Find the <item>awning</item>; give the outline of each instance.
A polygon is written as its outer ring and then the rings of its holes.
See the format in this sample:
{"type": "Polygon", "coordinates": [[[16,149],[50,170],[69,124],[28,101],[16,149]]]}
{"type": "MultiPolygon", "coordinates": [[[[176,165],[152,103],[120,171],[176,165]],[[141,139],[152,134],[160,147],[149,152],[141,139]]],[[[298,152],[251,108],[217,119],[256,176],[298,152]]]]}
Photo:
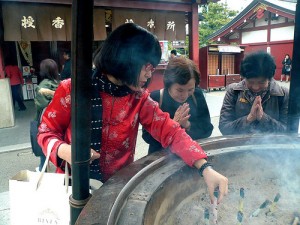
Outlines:
{"type": "MultiPolygon", "coordinates": [[[[71,41],[71,6],[70,6],[39,4],[19,3],[2,3],[2,8],[4,31],[4,41],[71,41]]],[[[105,17],[105,10],[100,8],[94,8],[94,40],[103,40],[106,38],[105,17]]]]}
{"type": "Polygon", "coordinates": [[[114,29],[120,25],[126,23],[131,23],[129,22],[135,23],[143,27],[153,33],[157,36],[159,40],[166,40],[170,41],[181,40],[185,40],[186,36],[185,27],[185,13],[181,12],[167,12],[147,10],[140,10],[118,9],[112,9],[112,28],[114,29]]]}

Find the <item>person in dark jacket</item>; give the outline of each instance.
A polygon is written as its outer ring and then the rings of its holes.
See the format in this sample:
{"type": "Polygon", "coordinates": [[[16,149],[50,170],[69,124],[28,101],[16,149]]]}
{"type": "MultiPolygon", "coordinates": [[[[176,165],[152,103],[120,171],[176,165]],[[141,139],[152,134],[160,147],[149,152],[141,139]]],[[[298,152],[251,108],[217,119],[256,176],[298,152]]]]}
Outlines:
{"type": "Polygon", "coordinates": [[[291,72],[291,67],[292,61],[289,55],[290,54],[286,54],[285,57],[282,62],[283,66],[282,68],[281,83],[284,77],[285,77],[286,82],[290,81],[289,80],[289,79],[291,72]]]}
{"type": "MultiPolygon", "coordinates": [[[[211,123],[210,115],[205,98],[202,91],[198,86],[200,81],[199,78],[200,76],[198,68],[192,60],[182,57],[178,57],[169,62],[164,74],[164,89],[152,92],[150,96],[154,100],[160,103],[160,107],[164,112],[168,112],[171,118],[176,121],[184,128],[191,138],[195,140],[208,137],[212,134],[213,126],[211,123]]],[[[161,150],[162,148],[161,144],[157,141],[144,129],[143,130],[142,138],[149,144],[148,154],[161,150]]]]}
{"type": "Polygon", "coordinates": [[[65,59],[65,63],[63,67],[63,69],[60,75],[61,80],[63,80],[67,79],[71,77],[71,55],[70,51],[65,51],[63,54],[63,58],[65,59]]]}
{"type": "Polygon", "coordinates": [[[289,94],[288,89],[277,84],[273,78],[275,73],[276,65],[272,56],[265,52],[260,51],[258,52],[254,52],[246,56],[241,63],[241,75],[244,79],[240,82],[229,85],[225,96],[221,110],[219,124],[219,129],[223,135],[242,134],[269,133],[276,133],[285,132],[287,126],[288,98],[289,94]]]}

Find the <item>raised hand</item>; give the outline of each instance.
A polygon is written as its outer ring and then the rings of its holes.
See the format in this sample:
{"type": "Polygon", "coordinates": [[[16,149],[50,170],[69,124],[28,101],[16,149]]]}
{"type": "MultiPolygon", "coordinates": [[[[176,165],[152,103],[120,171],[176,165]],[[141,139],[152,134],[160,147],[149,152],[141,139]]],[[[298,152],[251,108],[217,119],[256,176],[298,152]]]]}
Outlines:
{"type": "Polygon", "coordinates": [[[183,105],[179,106],[175,113],[173,120],[174,120],[179,123],[182,127],[187,129],[188,128],[190,127],[190,122],[188,121],[190,117],[189,110],[190,112],[190,108],[188,103],[184,103],[183,105]]]}

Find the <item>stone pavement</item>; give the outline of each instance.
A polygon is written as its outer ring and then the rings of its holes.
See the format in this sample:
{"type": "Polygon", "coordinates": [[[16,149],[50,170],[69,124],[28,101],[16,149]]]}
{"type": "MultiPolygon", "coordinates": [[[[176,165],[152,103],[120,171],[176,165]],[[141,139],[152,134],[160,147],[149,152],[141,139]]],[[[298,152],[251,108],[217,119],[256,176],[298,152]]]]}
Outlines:
{"type": "MultiPolygon", "coordinates": [[[[1,169],[0,178],[0,225],[9,225],[9,203],[8,180],[14,175],[21,170],[26,169],[34,171],[39,161],[31,152],[31,148],[29,136],[29,123],[34,117],[35,110],[33,101],[25,101],[27,109],[28,110],[19,112],[20,111],[15,112],[16,123],[15,127],[0,129],[0,155],[1,153],[0,162],[1,169]]],[[[212,91],[205,94],[206,99],[214,128],[212,135],[213,137],[222,135],[221,134],[218,128],[219,116],[225,92],[224,90],[220,91],[212,91]]],[[[148,144],[145,143],[141,137],[141,126],[138,135],[135,159],[138,159],[146,155],[148,148],[148,144]]],[[[289,87],[289,83],[279,82],[279,84],[289,87]]]]}

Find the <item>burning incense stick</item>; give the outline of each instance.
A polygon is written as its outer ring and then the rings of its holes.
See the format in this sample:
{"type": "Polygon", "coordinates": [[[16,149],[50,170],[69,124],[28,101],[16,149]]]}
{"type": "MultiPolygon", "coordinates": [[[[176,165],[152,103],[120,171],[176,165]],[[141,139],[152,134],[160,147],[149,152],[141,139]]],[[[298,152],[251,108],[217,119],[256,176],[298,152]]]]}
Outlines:
{"type": "Polygon", "coordinates": [[[271,202],[271,201],[267,199],[268,200],[266,200],[262,203],[258,209],[257,209],[251,214],[250,219],[253,217],[257,217],[261,210],[267,207],[271,202]]]}
{"type": "Polygon", "coordinates": [[[237,225],[242,225],[243,216],[243,212],[239,211],[238,211],[237,215],[237,219],[238,221],[237,225]]]}
{"type": "Polygon", "coordinates": [[[244,188],[240,188],[240,194],[239,205],[238,210],[242,212],[243,212],[244,202],[244,188]]]}
{"type": "Polygon", "coordinates": [[[207,208],[205,208],[204,213],[204,223],[205,225],[209,225],[209,209],[207,208]]]}
{"type": "Polygon", "coordinates": [[[240,188],[240,197],[239,202],[238,211],[237,215],[238,225],[241,225],[242,224],[243,216],[244,200],[244,188],[240,188]]]}
{"type": "Polygon", "coordinates": [[[279,193],[277,193],[270,207],[268,212],[266,212],[266,215],[272,215],[274,213],[276,205],[279,200],[281,196],[279,193]]]}
{"type": "Polygon", "coordinates": [[[218,224],[217,217],[218,219],[218,210],[217,201],[219,193],[218,190],[215,190],[214,193],[214,199],[212,205],[211,203],[211,208],[213,216],[213,224],[218,224]]]}
{"type": "Polygon", "coordinates": [[[299,223],[299,217],[297,216],[296,215],[291,225],[298,225],[299,223]]]}
{"type": "Polygon", "coordinates": [[[291,223],[289,224],[294,225],[298,225],[300,221],[300,214],[296,212],[294,212],[294,217],[291,223]]]}

